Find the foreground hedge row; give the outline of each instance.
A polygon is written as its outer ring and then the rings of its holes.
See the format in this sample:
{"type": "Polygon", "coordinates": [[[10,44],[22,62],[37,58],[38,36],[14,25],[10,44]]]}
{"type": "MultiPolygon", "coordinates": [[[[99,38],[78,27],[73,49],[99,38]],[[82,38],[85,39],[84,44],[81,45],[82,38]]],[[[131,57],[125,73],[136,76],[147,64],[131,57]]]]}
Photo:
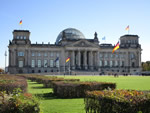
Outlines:
{"type": "Polygon", "coordinates": [[[15,88],[19,88],[24,92],[26,92],[27,88],[27,82],[25,78],[13,75],[0,75],[0,91],[6,91],[7,94],[12,93],[15,88]]]}
{"type": "Polygon", "coordinates": [[[106,90],[102,91],[91,91],[93,92],[88,91],[85,100],[85,107],[86,113],[150,113],[150,94],[141,92],[139,91],[120,90],[113,90],[111,91],[106,90]]]}
{"type": "Polygon", "coordinates": [[[24,93],[24,94],[20,92],[22,90],[18,89],[15,89],[13,93],[10,95],[6,94],[6,93],[1,91],[0,94],[0,113],[39,113],[40,111],[39,105],[37,101],[33,96],[32,98],[32,94],[26,93],[24,93]]]}
{"type": "Polygon", "coordinates": [[[78,98],[85,97],[85,92],[88,91],[99,90],[110,89],[108,88],[114,89],[116,88],[116,84],[114,83],[97,82],[67,82],[64,81],[60,82],[53,82],[54,86],[53,84],[53,91],[55,95],[61,98],[78,98]]]}

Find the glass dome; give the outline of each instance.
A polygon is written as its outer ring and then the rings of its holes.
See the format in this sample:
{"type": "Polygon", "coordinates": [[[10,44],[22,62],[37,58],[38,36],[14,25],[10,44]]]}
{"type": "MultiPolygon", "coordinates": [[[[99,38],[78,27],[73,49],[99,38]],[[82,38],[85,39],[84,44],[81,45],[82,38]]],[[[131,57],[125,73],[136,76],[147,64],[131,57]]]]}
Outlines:
{"type": "Polygon", "coordinates": [[[56,40],[56,44],[58,44],[59,41],[62,40],[62,33],[65,32],[66,39],[85,39],[85,36],[82,34],[84,33],[82,33],[78,30],[74,28],[68,28],[66,29],[59,33],[59,34],[56,40]]]}

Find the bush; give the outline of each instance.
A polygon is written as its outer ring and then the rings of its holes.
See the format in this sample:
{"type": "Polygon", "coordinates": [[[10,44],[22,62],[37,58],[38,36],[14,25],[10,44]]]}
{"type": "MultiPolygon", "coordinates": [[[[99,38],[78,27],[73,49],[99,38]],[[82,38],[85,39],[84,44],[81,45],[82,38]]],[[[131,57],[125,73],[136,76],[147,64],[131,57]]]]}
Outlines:
{"type": "Polygon", "coordinates": [[[15,89],[13,93],[14,94],[9,95],[4,92],[0,92],[0,113],[39,113],[40,111],[39,105],[35,98],[31,95],[33,94],[26,93],[22,94],[20,91],[22,90],[18,89],[15,89]]]}
{"type": "Polygon", "coordinates": [[[63,82],[53,82],[54,86],[53,84],[53,91],[55,95],[61,98],[76,98],[85,97],[85,92],[89,90],[89,91],[98,90],[102,90],[107,89],[109,88],[114,89],[116,88],[116,84],[114,83],[97,82],[71,82],[67,81],[69,82],[61,81],[63,82]]]}
{"type": "Polygon", "coordinates": [[[88,91],[85,100],[84,98],[85,103],[85,107],[86,113],[150,113],[150,93],[144,93],[140,91],[136,91],[122,90],[116,90],[110,91],[106,90],[104,91],[91,91],[93,92],[88,91]]]}
{"type": "Polygon", "coordinates": [[[24,92],[26,92],[27,88],[27,82],[25,78],[17,76],[11,75],[1,75],[0,78],[0,91],[6,91],[6,93],[12,93],[15,88],[19,88],[24,92]]]}

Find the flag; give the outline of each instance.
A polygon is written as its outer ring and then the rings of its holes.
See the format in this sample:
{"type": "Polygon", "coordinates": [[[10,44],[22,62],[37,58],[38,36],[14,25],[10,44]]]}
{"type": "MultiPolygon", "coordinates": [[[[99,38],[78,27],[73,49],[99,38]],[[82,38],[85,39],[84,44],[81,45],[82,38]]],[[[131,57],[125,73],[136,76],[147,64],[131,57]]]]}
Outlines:
{"type": "Polygon", "coordinates": [[[112,52],[113,54],[115,50],[116,51],[118,48],[119,50],[119,40],[118,42],[114,48],[112,52]]]}
{"type": "Polygon", "coordinates": [[[128,25],[125,30],[128,31],[129,29],[129,25],[128,25]]]}
{"type": "Polygon", "coordinates": [[[105,35],[102,39],[103,40],[107,39],[106,38],[105,35]]]}
{"type": "Polygon", "coordinates": [[[66,60],[67,63],[70,59],[70,58],[69,56],[66,60]]]}
{"type": "Polygon", "coordinates": [[[5,51],[5,56],[7,56],[7,51],[5,51]]]}
{"type": "Polygon", "coordinates": [[[19,23],[19,25],[22,25],[22,19],[19,23]]]}
{"type": "Polygon", "coordinates": [[[55,60],[56,63],[59,59],[59,58],[58,56],[55,60]]]}

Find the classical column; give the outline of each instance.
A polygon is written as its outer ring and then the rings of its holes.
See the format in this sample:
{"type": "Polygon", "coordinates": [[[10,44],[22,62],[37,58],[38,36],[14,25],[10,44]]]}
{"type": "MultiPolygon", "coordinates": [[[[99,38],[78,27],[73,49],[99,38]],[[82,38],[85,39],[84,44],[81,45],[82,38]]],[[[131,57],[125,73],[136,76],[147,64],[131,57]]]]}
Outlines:
{"type": "Polygon", "coordinates": [[[96,54],[96,56],[97,68],[99,71],[99,64],[100,60],[99,55],[99,51],[97,51],[96,54]]]}
{"type": "Polygon", "coordinates": [[[11,63],[11,62],[12,58],[11,60],[12,54],[11,50],[9,50],[9,66],[13,65],[11,63]]]}
{"type": "Polygon", "coordinates": [[[89,65],[91,70],[93,70],[93,52],[91,50],[89,53],[89,65]]]}
{"type": "Polygon", "coordinates": [[[28,50],[25,50],[25,66],[29,65],[28,64],[28,50]]]}
{"type": "Polygon", "coordinates": [[[71,56],[71,65],[72,69],[75,69],[75,51],[72,51],[71,56]]]}
{"type": "Polygon", "coordinates": [[[81,54],[79,50],[78,52],[78,67],[80,70],[81,66],[81,54]]]}
{"type": "Polygon", "coordinates": [[[17,62],[16,61],[17,57],[16,59],[17,55],[17,50],[14,50],[14,57],[13,55],[14,59],[14,66],[18,66],[16,64],[17,62]]]}
{"type": "MultiPolygon", "coordinates": [[[[28,66],[31,66],[31,52],[32,51],[28,50],[28,55],[26,56],[28,56],[27,60],[28,64],[28,66]]],[[[36,56],[36,55],[35,54],[35,56],[36,56]]],[[[35,60],[35,62],[36,62],[36,61],[35,60]]]]}
{"type": "Polygon", "coordinates": [[[84,51],[84,69],[87,70],[87,51],[84,51]]]}

